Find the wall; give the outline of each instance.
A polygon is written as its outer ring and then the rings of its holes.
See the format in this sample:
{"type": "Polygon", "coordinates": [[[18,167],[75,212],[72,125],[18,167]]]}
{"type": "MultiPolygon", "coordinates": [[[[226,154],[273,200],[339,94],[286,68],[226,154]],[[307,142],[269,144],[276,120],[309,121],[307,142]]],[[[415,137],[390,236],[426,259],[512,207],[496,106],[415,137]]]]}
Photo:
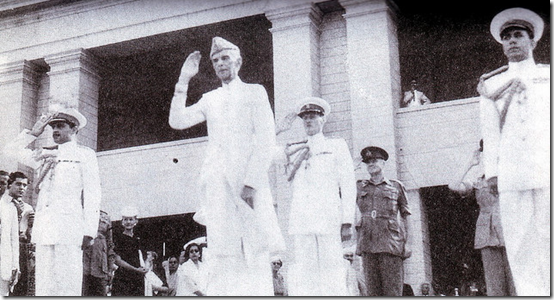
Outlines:
{"type": "Polygon", "coordinates": [[[195,212],[198,204],[198,181],[201,165],[204,159],[204,154],[207,144],[207,137],[193,139],[106,151],[98,153],[98,158],[103,197],[102,208],[110,214],[113,220],[120,219],[120,208],[130,204],[139,208],[141,218],[195,212]]]}

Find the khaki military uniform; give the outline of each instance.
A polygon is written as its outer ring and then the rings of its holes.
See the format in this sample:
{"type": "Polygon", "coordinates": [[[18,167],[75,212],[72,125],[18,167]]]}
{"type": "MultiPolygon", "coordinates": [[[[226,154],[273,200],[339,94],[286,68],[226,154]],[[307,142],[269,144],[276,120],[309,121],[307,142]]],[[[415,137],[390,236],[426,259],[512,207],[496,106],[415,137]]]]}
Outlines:
{"type": "Polygon", "coordinates": [[[369,296],[402,296],[403,280],[404,276],[403,267],[403,261],[408,255],[406,248],[407,234],[405,224],[405,219],[410,213],[405,189],[400,181],[385,179],[381,182],[376,184],[368,180],[362,180],[357,183],[358,190],[357,203],[362,215],[358,228],[358,237],[357,254],[362,256],[363,264],[369,296]]]}

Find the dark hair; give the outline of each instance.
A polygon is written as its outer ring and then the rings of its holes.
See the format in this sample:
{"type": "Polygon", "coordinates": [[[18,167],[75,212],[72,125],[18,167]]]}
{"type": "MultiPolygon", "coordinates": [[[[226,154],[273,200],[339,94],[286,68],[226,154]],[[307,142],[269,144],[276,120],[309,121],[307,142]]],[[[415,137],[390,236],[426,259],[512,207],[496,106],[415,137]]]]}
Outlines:
{"type": "Polygon", "coordinates": [[[200,256],[199,260],[202,261],[202,249],[201,245],[195,243],[191,243],[186,247],[185,252],[185,261],[188,261],[190,258],[190,249],[194,246],[196,246],[198,248],[200,256]]]}
{"type": "Polygon", "coordinates": [[[0,176],[9,176],[9,173],[7,171],[1,170],[0,171],[0,176]]]}
{"type": "Polygon", "coordinates": [[[13,173],[9,174],[8,185],[10,185],[14,182],[19,178],[24,179],[28,179],[28,178],[24,173],[17,171],[15,172],[11,172],[13,173]]]}
{"type": "Polygon", "coordinates": [[[151,250],[147,251],[146,251],[148,255],[148,252],[151,252],[152,254],[153,260],[157,260],[158,256],[158,255],[155,251],[151,250]]]}

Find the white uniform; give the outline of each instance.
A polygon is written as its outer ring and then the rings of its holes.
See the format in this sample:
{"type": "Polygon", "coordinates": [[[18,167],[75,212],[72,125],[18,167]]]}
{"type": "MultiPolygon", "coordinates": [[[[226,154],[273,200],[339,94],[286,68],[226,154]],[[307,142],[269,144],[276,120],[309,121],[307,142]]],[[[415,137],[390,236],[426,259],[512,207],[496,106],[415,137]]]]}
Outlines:
{"type": "Polygon", "coordinates": [[[32,237],[32,242],[36,244],[36,296],[80,296],[82,283],[82,253],[81,246],[84,236],[96,237],[98,226],[101,193],[98,164],[95,152],[89,148],[79,145],[74,141],[67,142],[59,145],[57,150],[38,149],[34,152],[24,147],[33,142],[36,138],[25,130],[11,143],[7,146],[6,154],[17,155],[20,162],[40,171],[44,155],[52,156],[53,164],[40,184],[32,237]]]}
{"type": "Polygon", "coordinates": [[[310,150],[310,155],[308,159],[303,161],[296,173],[293,180],[293,195],[290,209],[289,226],[288,233],[294,237],[294,254],[295,260],[288,271],[289,296],[342,296],[347,295],[346,286],[346,270],[344,266],[343,251],[341,243],[341,224],[346,223],[354,225],[354,219],[356,203],[356,184],[352,159],[346,142],[342,139],[326,139],[321,132],[308,138],[307,144],[310,150]]]}
{"type": "Polygon", "coordinates": [[[510,62],[508,68],[504,67],[483,76],[479,88],[480,95],[482,136],[484,141],[483,160],[486,178],[498,176],[498,183],[501,218],[507,253],[518,296],[550,296],[550,127],[550,65],[536,65],[532,58],[524,61],[515,63],[510,62]],[[509,88],[507,93],[495,101],[491,99],[496,91],[514,78],[518,78],[524,84],[518,87],[509,88]]]}
{"type": "MultiPolygon", "coordinates": [[[[207,120],[209,143],[199,182],[204,197],[194,219],[206,226],[208,243],[210,250],[210,273],[214,274],[207,289],[207,296],[222,296],[273,295],[273,286],[269,252],[285,250],[284,240],[278,225],[268,181],[268,171],[271,161],[271,154],[275,146],[275,133],[273,116],[265,89],[259,84],[247,84],[237,78],[228,84],[207,93],[194,105],[180,108],[176,115],[178,128],[187,128],[207,120]],[[253,211],[240,196],[245,184],[256,190],[253,211]]],[[[186,93],[176,93],[174,97],[186,97],[186,93]]]]}
{"type": "Polygon", "coordinates": [[[18,215],[16,207],[12,202],[12,199],[7,190],[0,199],[0,290],[1,296],[8,296],[9,292],[9,282],[12,276],[12,270],[20,270],[19,261],[19,230],[18,215]]]}

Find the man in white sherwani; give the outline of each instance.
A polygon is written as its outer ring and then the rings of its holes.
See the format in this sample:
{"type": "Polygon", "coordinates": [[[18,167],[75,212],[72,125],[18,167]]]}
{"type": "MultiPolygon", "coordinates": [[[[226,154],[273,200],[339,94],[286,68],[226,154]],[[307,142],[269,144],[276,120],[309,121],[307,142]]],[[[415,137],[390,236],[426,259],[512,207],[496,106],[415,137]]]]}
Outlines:
{"type": "Polygon", "coordinates": [[[324,124],[330,112],[330,106],[325,100],[317,97],[308,97],[301,100],[296,113],[303,121],[307,139],[297,143],[288,144],[283,151],[288,158],[287,170],[288,180],[292,182],[293,193],[291,201],[288,233],[293,237],[293,249],[294,261],[288,270],[289,296],[344,296],[349,295],[347,291],[346,272],[341,241],[350,241],[356,208],[356,182],[352,158],[345,140],[341,138],[326,138],[322,132],[324,124]]]}
{"type": "Polygon", "coordinates": [[[32,238],[32,242],[36,244],[36,296],[81,296],[83,270],[82,261],[82,247],[91,243],[97,233],[101,193],[98,164],[94,150],[76,143],[76,133],[87,124],[86,118],[74,108],[62,108],[55,112],[42,115],[30,131],[26,129],[6,147],[5,153],[19,159],[19,162],[38,170],[34,188],[38,195],[32,238]],[[52,147],[37,148],[34,152],[26,147],[42,134],[48,124],[52,127],[52,137],[56,145],[52,147]]]}
{"type": "Polygon", "coordinates": [[[550,296],[550,65],[535,64],[533,51],[543,32],[544,21],[534,12],[521,8],[511,8],[498,13],[491,22],[490,30],[495,40],[502,44],[504,53],[508,60],[508,65],[482,76],[478,88],[480,96],[482,136],[484,141],[484,161],[485,175],[492,189],[497,190],[499,194],[500,209],[507,254],[518,296],[550,296]]]}
{"type": "Polygon", "coordinates": [[[268,170],[271,163],[271,153],[275,144],[275,125],[266,90],[260,84],[249,84],[242,82],[238,75],[242,62],[239,47],[219,37],[213,37],[210,59],[216,73],[223,86],[207,93],[194,105],[186,106],[188,86],[191,78],[197,74],[201,55],[199,51],[192,52],[184,62],[171,104],[169,119],[170,126],[175,129],[185,129],[205,121],[207,122],[209,142],[199,181],[202,196],[200,207],[195,216],[196,221],[207,226],[207,239],[210,251],[210,270],[211,276],[206,292],[207,296],[273,296],[272,270],[269,262],[270,252],[284,251],[284,240],[278,225],[268,181],[268,170]]]}
{"type": "Polygon", "coordinates": [[[28,183],[28,179],[26,175],[21,172],[14,172],[9,175],[7,189],[0,199],[0,296],[8,296],[10,292],[13,292],[13,287],[17,284],[20,274],[20,265],[19,260],[20,256],[19,247],[19,220],[18,211],[16,207],[15,201],[20,201],[27,189],[28,183]]]}

